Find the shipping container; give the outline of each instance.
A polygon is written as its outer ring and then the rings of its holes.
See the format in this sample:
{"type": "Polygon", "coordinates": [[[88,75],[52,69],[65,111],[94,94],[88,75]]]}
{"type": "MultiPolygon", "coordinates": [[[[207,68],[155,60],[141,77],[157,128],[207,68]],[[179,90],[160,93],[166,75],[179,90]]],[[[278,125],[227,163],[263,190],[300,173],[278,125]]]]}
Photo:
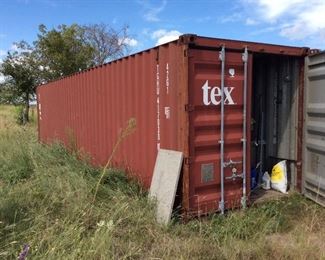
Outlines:
{"type": "Polygon", "coordinates": [[[325,170],[320,161],[324,161],[325,105],[324,85],[325,54],[312,52],[307,48],[294,47],[185,35],[181,35],[179,39],[46,84],[37,88],[39,135],[40,142],[49,143],[58,140],[68,146],[73,143],[79,150],[89,155],[92,163],[98,166],[105,165],[120,132],[130,118],[136,119],[136,131],[124,140],[114,157],[114,165],[125,169],[139,180],[145,188],[149,188],[158,149],[169,149],[183,152],[184,158],[178,194],[184,213],[198,215],[247,205],[250,201],[252,180],[251,173],[254,168],[259,172],[270,171],[275,163],[281,160],[288,160],[289,187],[302,191],[317,202],[324,203],[325,170]],[[305,114],[307,122],[304,129],[305,114]]]}

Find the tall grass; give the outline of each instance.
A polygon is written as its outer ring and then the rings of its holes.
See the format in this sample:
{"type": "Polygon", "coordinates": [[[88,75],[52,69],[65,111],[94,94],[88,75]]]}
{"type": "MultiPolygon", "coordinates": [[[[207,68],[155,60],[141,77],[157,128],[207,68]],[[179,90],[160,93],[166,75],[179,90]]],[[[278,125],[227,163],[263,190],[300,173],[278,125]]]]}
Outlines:
{"type": "Polygon", "coordinates": [[[25,244],[29,245],[28,259],[282,259],[320,259],[325,258],[324,240],[325,236],[325,210],[297,194],[242,211],[231,212],[224,216],[215,215],[202,219],[195,219],[186,224],[182,224],[175,221],[166,227],[158,225],[155,221],[153,206],[148,202],[145,191],[125,175],[121,170],[109,168],[98,186],[98,191],[95,201],[96,187],[103,171],[78,160],[76,154],[70,154],[61,145],[44,146],[37,142],[34,126],[21,127],[9,124],[0,127],[0,259],[16,259],[25,244]]]}

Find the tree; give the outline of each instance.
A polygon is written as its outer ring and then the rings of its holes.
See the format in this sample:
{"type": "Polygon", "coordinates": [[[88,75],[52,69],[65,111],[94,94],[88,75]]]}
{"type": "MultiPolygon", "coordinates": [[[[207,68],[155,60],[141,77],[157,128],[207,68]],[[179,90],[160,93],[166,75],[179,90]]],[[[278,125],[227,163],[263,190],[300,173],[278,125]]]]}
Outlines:
{"type": "Polygon", "coordinates": [[[40,83],[39,78],[39,65],[37,57],[34,48],[27,43],[23,41],[15,44],[17,49],[12,52],[8,52],[7,56],[2,63],[0,68],[0,72],[5,76],[5,82],[1,84],[0,90],[2,102],[17,104],[24,104],[24,109],[22,117],[23,123],[29,122],[29,102],[32,96],[35,95],[36,86],[40,83]]]}
{"type": "Polygon", "coordinates": [[[102,24],[95,24],[87,25],[82,27],[83,31],[83,38],[86,44],[88,44],[92,47],[93,51],[93,61],[95,65],[100,65],[110,61],[121,57],[125,55],[129,52],[129,43],[130,39],[128,33],[128,26],[126,25],[121,28],[117,30],[106,24],[100,23],[102,24]]]}
{"type": "Polygon", "coordinates": [[[24,104],[23,122],[29,122],[29,102],[31,98],[35,96],[36,86],[61,77],[67,76],[95,65],[100,65],[113,59],[119,58],[127,53],[130,40],[128,33],[128,27],[124,26],[120,30],[116,30],[109,26],[104,24],[94,24],[83,26],[75,24],[70,26],[64,25],[60,25],[56,28],[48,30],[45,25],[40,25],[37,39],[32,46],[23,41],[17,44],[17,51],[9,52],[7,56],[0,67],[0,71],[5,77],[5,82],[0,84],[0,103],[24,104]]]}
{"type": "Polygon", "coordinates": [[[45,68],[43,72],[43,78],[48,81],[72,74],[81,70],[86,69],[94,65],[93,58],[93,48],[83,40],[83,30],[79,25],[74,24],[70,26],[64,25],[57,26],[57,29],[47,30],[46,25],[40,25],[39,30],[38,39],[35,44],[38,55],[43,68],[45,68]]]}
{"type": "Polygon", "coordinates": [[[130,39],[128,33],[128,26],[124,26],[117,30],[108,25],[103,24],[93,24],[82,26],[75,24],[70,26],[64,25],[60,25],[56,28],[48,30],[45,25],[39,25],[39,31],[38,38],[35,42],[36,49],[43,67],[46,68],[43,73],[44,80],[51,80],[66,76],[93,66],[102,64],[125,55],[129,50],[128,48],[130,39]]]}

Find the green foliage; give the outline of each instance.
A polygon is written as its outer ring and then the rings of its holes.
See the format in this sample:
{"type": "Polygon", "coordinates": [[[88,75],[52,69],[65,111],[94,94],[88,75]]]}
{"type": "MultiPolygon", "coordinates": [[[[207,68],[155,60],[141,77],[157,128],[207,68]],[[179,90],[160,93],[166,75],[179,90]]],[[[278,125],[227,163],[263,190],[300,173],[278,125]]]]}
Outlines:
{"type": "Polygon", "coordinates": [[[37,41],[35,42],[38,55],[44,69],[42,73],[43,77],[46,81],[55,79],[75,73],[93,66],[102,64],[110,60],[123,56],[128,50],[127,40],[129,39],[127,33],[128,27],[124,26],[119,31],[105,24],[92,24],[83,26],[76,24],[69,26],[63,24],[54,29],[49,30],[43,25],[39,25],[39,32],[37,41]]]}
{"type": "Polygon", "coordinates": [[[22,99],[20,96],[15,93],[15,88],[12,84],[11,82],[3,82],[5,83],[0,83],[0,104],[17,104],[21,103],[22,99]]]}
{"type": "Polygon", "coordinates": [[[259,207],[254,207],[242,212],[228,212],[227,216],[215,215],[209,218],[210,224],[202,226],[198,220],[198,222],[194,221],[189,225],[193,230],[199,231],[205,235],[212,237],[215,241],[220,242],[230,239],[248,240],[261,238],[266,235],[278,232],[283,232],[288,225],[286,216],[286,212],[283,211],[283,208],[287,202],[286,200],[282,200],[276,201],[269,202],[259,207]]]}
{"type": "Polygon", "coordinates": [[[4,87],[11,88],[16,97],[20,97],[22,101],[26,99],[26,94],[31,94],[35,92],[35,89],[38,83],[38,66],[39,66],[36,55],[32,46],[22,40],[21,42],[15,44],[17,50],[8,53],[7,57],[3,61],[0,68],[0,72],[7,77],[6,84],[3,84],[4,87]]]}
{"type": "Polygon", "coordinates": [[[24,114],[23,116],[24,111],[24,107],[20,105],[21,106],[16,106],[15,109],[16,107],[15,112],[15,119],[17,123],[17,124],[22,125],[24,124],[24,114]]]}
{"type": "Polygon", "coordinates": [[[6,78],[5,82],[0,85],[0,100],[2,103],[17,104],[24,104],[25,107],[23,113],[21,113],[22,118],[19,120],[21,123],[25,123],[29,121],[29,101],[31,97],[35,95],[36,87],[40,83],[39,70],[39,62],[34,48],[27,43],[23,41],[15,44],[17,50],[12,52],[8,52],[7,56],[2,63],[0,67],[0,71],[6,78]]]}
{"type": "Polygon", "coordinates": [[[39,64],[36,55],[35,51],[32,46],[22,40],[21,42],[15,44],[17,50],[8,53],[7,57],[5,58],[0,67],[0,71],[6,78],[5,82],[0,85],[0,100],[2,103],[17,104],[24,104],[25,108],[23,113],[21,115],[22,117],[20,121],[24,123],[29,122],[29,101],[31,97],[35,94],[36,87],[39,83],[39,64]]]}
{"type": "Polygon", "coordinates": [[[109,26],[104,24],[92,24],[85,26],[74,24],[69,26],[63,24],[51,29],[47,29],[43,24],[39,26],[38,38],[31,45],[24,41],[14,43],[16,50],[9,51],[3,62],[0,65],[0,74],[5,75],[5,82],[0,84],[0,104],[25,104],[22,122],[28,122],[29,101],[35,97],[36,87],[43,83],[61,78],[91,67],[95,65],[99,65],[116,58],[123,56],[128,50],[128,27],[124,26],[120,30],[116,30],[109,26]]]}
{"type": "Polygon", "coordinates": [[[145,192],[121,170],[109,169],[100,185],[96,199],[93,201],[94,192],[102,171],[80,161],[78,153],[71,154],[58,143],[48,146],[38,143],[34,127],[30,125],[22,127],[15,125],[8,127],[2,127],[1,120],[4,109],[0,110],[0,259],[16,259],[24,244],[31,245],[27,259],[187,259],[321,259],[325,257],[323,241],[325,233],[325,210],[298,194],[294,194],[285,198],[241,211],[228,212],[225,216],[215,215],[199,219],[194,219],[186,224],[175,222],[166,227],[160,226],[155,222],[154,207],[148,202],[145,192]]]}
{"type": "Polygon", "coordinates": [[[49,30],[43,25],[39,25],[39,32],[36,44],[37,51],[44,69],[43,74],[43,78],[47,80],[51,80],[66,76],[79,71],[90,67],[94,65],[92,60],[93,54],[93,48],[83,41],[83,30],[79,25],[75,24],[69,26],[61,25],[56,28],[49,30]]]}

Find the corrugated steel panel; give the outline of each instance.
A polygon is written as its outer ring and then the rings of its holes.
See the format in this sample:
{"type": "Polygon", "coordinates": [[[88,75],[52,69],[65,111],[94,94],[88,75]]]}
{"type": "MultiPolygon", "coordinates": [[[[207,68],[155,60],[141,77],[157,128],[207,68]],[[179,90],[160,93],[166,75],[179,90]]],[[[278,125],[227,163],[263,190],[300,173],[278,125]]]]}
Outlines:
{"type": "MultiPolygon", "coordinates": [[[[234,167],[241,174],[243,165],[243,103],[244,67],[242,56],[245,46],[250,51],[248,63],[247,118],[247,146],[246,155],[247,195],[249,195],[250,141],[252,52],[268,52],[283,55],[288,54],[296,56],[304,55],[307,49],[200,37],[185,34],[179,40],[117,60],[105,65],[90,69],[37,88],[39,119],[39,140],[48,143],[58,139],[68,146],[74,146],[90,155],[93,165],[105,165],[120,132],[130,118],[136,118],[136,131],[123,142],[114,158],[114,164],[126,168],[148,188],[150,184],[158,148],[171,149],[183,152],[185,160],[182,172],[182,203],[185,212],[204,213],[217,210],[220,197],[220,106],[216,105],[205,105],[203,85],[214,87],[220,85],[220,61],[218,57],[220,46],[225,45],[226,51],[225,69],[226,73],[225,82],[227,89],[225,111],[225,163],[231,160],[239,163],[225,169],[225,176],[229,178],[234,167]]],[[[226,178],[225,183],[225,192],[226,208],[238,207],[243,193],[243,181],[240,177],[234,180],[226,178]]],[[[215,89],[215,98],[220,98],[220,93],[215,89]]]]}
{"type": "MultiPolygon", "coordinates": [[[[221,198],[220,157],[220,129],[222,117],[220,113],[221,93],[221,62],[219,59],[219,51],[199,50],[190,50],[190,68],[189,91],[191,111],[190,116],[190,156],[191,160],[190,169],[190,196],[191,212],[195,212],[202,213],[211,211],[215,211],[218,207],[221,198]]],[[[239,174],[243,172],[243,145],[242,141],[243,135],[243,97],[244,75],[244,66],[242,58],[242,53],[229,51],[225,48],[225,104],[224,127],[225,131],[224,142],[224,161],[226,164],[232,161],[236,163],[230,164],[224,168],[225,184],[225,208],[239,207],[243,193],[242,186],[243,178],[228,179],[232,174],[232,170],[235,168],[239,174]]],[[[247,154],[248,155],[246,169],[250,169],[250,150],[248,145],[247,154]]],[[[250,124],[247,124],[248,139],[246,143],[250,143],[250,124]]],[[[247,122],[250,122],[250,105],[247,114],[247,122]]],[[[251,79],[251,69],[249,70],[248,78],[251,79]]],[[[249,98],[247,103],[250,104],[250,96],[248,93],[249,98]]],[[[250,56],[249,63],[251,67],[251,54],[250,56]]],[[[250,87],[247,92],[251,93],[250,87]]],[[[247,177],[249,181],[249,172],[247,177]]],[[[247,188],[249,191],[249,184],[247,188]]]]}
{"type": "Polygon", "coordinates": [[[182,83],[178,71],[182,69],[183,55],[182,47],[175,42],[98,67],[48,84],[38,88],[37,92],[39,105],[40,122],[39,133],[41,141],[49,143],[54,139],[62,140],[69,147],[72,142],[76,142],[78,148],[91,156],[92,163],[96,165],[104,165],[110,154],[120,132],[130,118],[136,118],[136,131],[121,144],[114,158],[114,163],[131,170],[133,175],[138,175],[144,186],[149,187],[153,168],[157,152],[157,147],[162,147],[167,149],[182,150],[184,145],[179,137],[181,133],[180,128],[181,118],[186,113],[178,108],[182,103],[182,83]]]}
{"type": "Polygon", "coordinates": [[[303,186],[303,191],[306,196],[324,206],[325,206],[325,53],[321,53],[306,58],[306,70],[305,107],[305,128],[304,151],[304,163],[303,186]]]}
{"type": "Polygon", "coordinates": [[[265,165],[264,169],[269,169],[280,160],[287,160],[290,178],[291,187],[295,187],[297,182],[297,173],[296,166],[298,159],[297,146],[298,132],[299,90],[300,62],[301,58],[293,56],[283,56],[279,57],[274,55],[264,56],[266,55],[254,55],[253,63],[259,66],[254,66],[253,75],[253,114],[252,116],[256,126],[262,121],[267,124],[263,127],[263,134],[257,127],[253,127],[252,139],[258,142],[261,138],[267,146],[260,150],[261,146],[252,147],[253,155],[252,165],[256,165],[264,157],[265,165]]]}

